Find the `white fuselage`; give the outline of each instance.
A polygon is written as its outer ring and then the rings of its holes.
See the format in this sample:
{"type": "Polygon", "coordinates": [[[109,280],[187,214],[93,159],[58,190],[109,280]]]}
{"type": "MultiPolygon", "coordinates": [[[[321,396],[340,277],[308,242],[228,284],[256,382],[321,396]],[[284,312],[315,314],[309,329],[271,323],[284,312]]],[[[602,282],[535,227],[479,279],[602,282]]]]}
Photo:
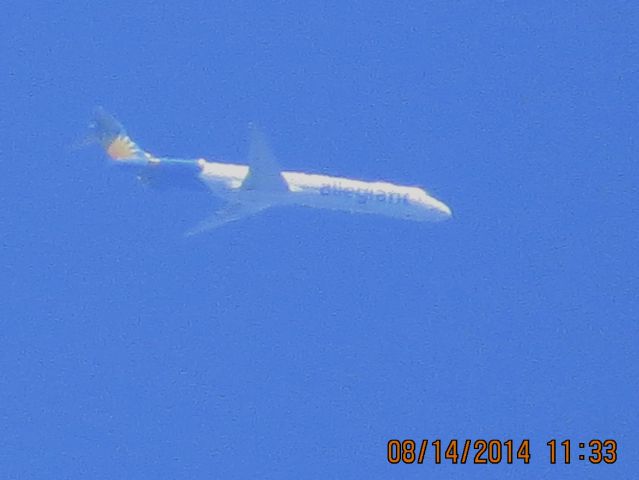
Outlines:
{"type": "Polygon", "coordinates": [[[267,192],[259,191],[248,191],[241,188],[249,172],[249,166],[243,165],[212,162],[201,159],[197,161],[200,170],[199,177],[213,193],[227,200],[245,203],[253,203],[259,206],[295,205],[360,213],[371,213],[419,221],[439,221],[451,218],[451,211],[447,205],[433,197],[421,188],[402,186],[384,182],[368,182],[344,178],[296,172],[280,172],[288,187],[288,191],[267,192]]]}

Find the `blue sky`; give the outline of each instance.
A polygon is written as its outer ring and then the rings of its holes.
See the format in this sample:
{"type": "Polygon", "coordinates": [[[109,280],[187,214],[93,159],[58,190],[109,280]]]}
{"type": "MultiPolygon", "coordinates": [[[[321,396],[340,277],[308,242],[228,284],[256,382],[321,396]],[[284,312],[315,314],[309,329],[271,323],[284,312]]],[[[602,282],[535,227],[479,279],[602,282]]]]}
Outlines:
{"type": "Polygon", "coordinates": [[[639,10],[632,2],[396,2],[234,2],[128,3],[117,1],[92,5],[9,2],[3,5],[0,51],[2,58],[0,131],[2,300],[0,304],[0,467],[3,478],[467,478],[629,478],[638,468],[637,320],[639,283],[637,165],[639,10]],[[446,224],[428,225],[302,209],[274,210],[200,237],[185,239],[182,233],[220,205],[209,196],[191,192],[149,190],[108,164],[98,149],[72,150],[98,104],[115,113],[141,145],[158,154],[243,160],[248,121],[262,123],[283,166],[289,169],[424,186],[452,207],[456,217],[446,224]],[[390,438],[531,438],[532,464],[487,466],[461,465],[388,465],[385,444],[390,438]],[[551,439],[615,438],[620,444],[616,465],[549,465],[546,442],[551,439]]]}

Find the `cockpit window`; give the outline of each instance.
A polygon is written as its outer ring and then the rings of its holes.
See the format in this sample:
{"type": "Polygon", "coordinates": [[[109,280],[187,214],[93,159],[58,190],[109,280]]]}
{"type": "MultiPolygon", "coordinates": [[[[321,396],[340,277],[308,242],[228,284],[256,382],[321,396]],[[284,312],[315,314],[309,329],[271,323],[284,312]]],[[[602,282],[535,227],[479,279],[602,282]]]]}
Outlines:
{"type": "Polygon", "coordinates": [[[413,202],[420,203],[425,204],[423,203],[428,203],[428,195],[423,189],[417,188],[413,188],[409,193],[409,197],[413,202]]]}

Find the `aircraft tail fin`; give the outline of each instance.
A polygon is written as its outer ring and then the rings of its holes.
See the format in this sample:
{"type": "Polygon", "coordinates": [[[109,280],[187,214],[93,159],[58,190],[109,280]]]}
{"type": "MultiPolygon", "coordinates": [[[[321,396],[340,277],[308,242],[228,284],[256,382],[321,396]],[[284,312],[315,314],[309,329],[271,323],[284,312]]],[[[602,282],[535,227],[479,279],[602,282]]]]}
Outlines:
{"type": "Polygon", "coordinates": [[[153,158],[150,154],[141,149],[129,136],[121,123],[114,117],[108,113],[101,106],[95,109],[93,120],[90,126],[91,131],[87,140],[101,144],[111,159],[118,162],[127,163],[145,163],[153,158]]]}

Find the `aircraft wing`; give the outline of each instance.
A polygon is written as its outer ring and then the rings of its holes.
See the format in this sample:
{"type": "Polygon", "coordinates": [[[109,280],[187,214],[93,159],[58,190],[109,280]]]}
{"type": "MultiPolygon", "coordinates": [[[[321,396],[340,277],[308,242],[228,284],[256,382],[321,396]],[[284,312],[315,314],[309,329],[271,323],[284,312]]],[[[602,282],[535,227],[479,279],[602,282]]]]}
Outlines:
{"type": "Polygon", "coordinates": [[[243,218],[257,213],[265,208],[253,204],[235,203],[228,203],[208,217],[186,232],[186,236],[191,236],[215,229],[220,226],[243,218]]]}
{"type": "Polygon", "coordinates": [[[245,190],[276,191],[274,192],[289,191],[288,186],[281,174],[281,169],[273,154],[263,133],[255,124],[249,124],[250,136],[249,152],[248,156],[249,172],[243,183],[241,188],[245,190]]]}
{"type": "MultiPolygon", "coordinates": [[[[288,185],[281,173],[280,167],[274,156],[262,131],[255,124],[249,124],[250,136],[248,159],[249,171],[241,186],[241,190],[260,192],[285,192],[289,191],[288,185]]],[[[211,230],[223,225],[257,213],[269,206],[268,204],[261,204],[250,201],[245,203],[240,201],[233,201],[228,203],[186,233],[187,237],[211,230]]]]}

